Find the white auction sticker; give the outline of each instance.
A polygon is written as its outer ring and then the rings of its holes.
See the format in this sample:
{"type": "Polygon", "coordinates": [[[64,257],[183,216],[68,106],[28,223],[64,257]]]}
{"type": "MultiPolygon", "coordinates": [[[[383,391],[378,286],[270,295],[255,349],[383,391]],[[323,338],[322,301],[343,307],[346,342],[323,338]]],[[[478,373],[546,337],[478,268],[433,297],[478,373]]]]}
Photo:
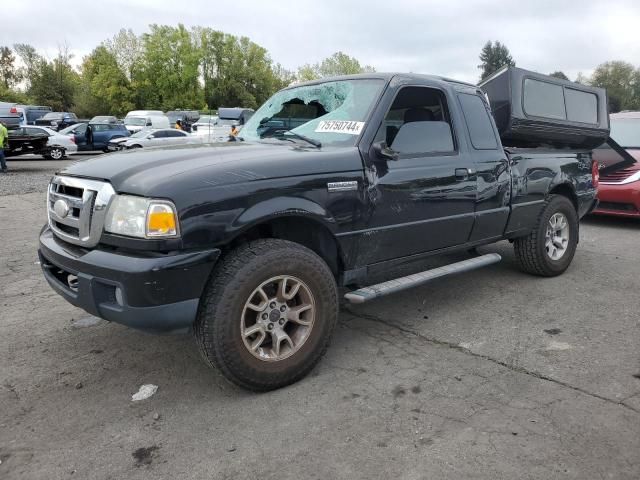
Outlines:
{"type": "Polygon", "coordinates": [[[359,135],[362,131],[365,125],[365,122],[355,121],[349,121],[332,120],[328,121],[320,121],[315,131],[321,133],[341,133],[355,135],[359,135]]]}

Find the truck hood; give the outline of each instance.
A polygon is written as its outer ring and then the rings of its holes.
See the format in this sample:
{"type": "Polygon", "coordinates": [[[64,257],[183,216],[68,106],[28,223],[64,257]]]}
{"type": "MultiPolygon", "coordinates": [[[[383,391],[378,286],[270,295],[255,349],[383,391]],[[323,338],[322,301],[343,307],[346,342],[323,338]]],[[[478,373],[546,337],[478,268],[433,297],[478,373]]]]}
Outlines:
{"type": "Polygon", "coordinates": [[[230,142],[213,144],[137,149],[105,155],[72,164],[58,174],[109,181],[117,192],[153,197],[171,198],[171,193],[179,189],[196,189],[218,187],[241,183],[268,179],[362,170],[362,164],[357,147],[334,147],[318,149],[288,142],[260,143],[230,142]]]}

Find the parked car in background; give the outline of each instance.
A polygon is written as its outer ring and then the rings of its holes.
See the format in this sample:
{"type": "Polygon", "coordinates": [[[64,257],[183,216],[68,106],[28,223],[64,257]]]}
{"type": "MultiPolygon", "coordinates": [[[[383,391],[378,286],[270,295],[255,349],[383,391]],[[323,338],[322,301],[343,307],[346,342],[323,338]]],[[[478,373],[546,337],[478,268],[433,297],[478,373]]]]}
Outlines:
{"type": "Polygon", "coordinates": [[[170,123],[170,127],[175,127],[177,120],[180,120],[184,131],[188,132],[192,132],[192,125],[197,122],[200,117],[200,112],[193,110],[176,110],[174,111],[170,111],[166,114],[168,118],[170,123]]]}
{"type": "Polygon", "coordinates": [[[7,129],[14,129],[20,127],[20,117],[17,111],[16,104],[7,102],[0,102],[0,119],[5,125],[7,129]]]}
{"type": "Polygon", "coordinates": [[[7,153],[8,156],[15,156],[30,153],[37,154],[41,154],[44,158],[58,160],[64,158],[66,154],[77,152],[77,148],[74,138],[60,133],[46,127],[34,126],[26,126],[9,131],[9,149],[7,153]]]}
{"type": "Polygon", "coordinates": [[[59,129],[58,133],[66,135],[75,135],[79,132],[84,132],[85,128],[86,128],[87,122],[80,122],[60,130],[59,129]]]}
{"type": "Polygon", "coordinates": [[[21,118],[21,126],[31,125],[35,125],[36,121],[48,113],[52,111],[51,107],[45,106],[21,105],[16,106],[17,111],[21,118]]]}
{"type": "Polygon", "coordinates": [[[126,114],[125,118],[128,117],[145,117],[151,115],[164,115],[164,112],[160,110],[133,110],[135,111],[130,111],[126,114]]]}
{"type": "Polygon", "coordinates": [[[128,115],[124,121],[124,125],[131,134],[147,129],[155,129],[170,128],[170,123],[168,117],[163,114],[147,114],[149,115],[140,116],[128,115]]]}
{"type": "Polygon", "coordinates": [[[35,125],[44,126],[56,131],[61,130],[78,122],[78,118],[74,113],[70,112],[49,112],[40,118],[35,121],[35,125]]]}
{"type": "Polygon", "coordinates": [[[124,119],[124,123],[127,127],[129,129],[130,133],[134,133],[146,127],[146,118],[150,116],[163,116],[164,112],[160,110],[134,110],[127,113],[124,119]]]}
{"type": "Polygon", "coordinates": [[[640,218],[640,112],[623,112],[610,115],[611,130],[610,137],[634,159],[636,163],[631,163],[630,157],[623,168],[607,170],[607,168],[623,161],[621,157],[625,152],[619,152],[607,145],[594,151],[594,158],[599,164],[602,170],[598,192],[599,204],[594,213],[600,215],[608,215],[640,218]]]}
{"type": "Polygon", "coordinates": [[[192,132],[197,132],[200,128],[204,128],[208,129],[213,127],[213,126],[217,125],[218,117],[217,115],[201,115],[197,121],[192,126],[192,132]]]}
{"type": "Polygon", "coordinates": [[[108,150],[111,151],[149,147],[184,145],[203,144],[202,138],[179,130],[168,128],[160,129],[145,130],[138,132],[127,138],[115,139],[109,142],[108,150]]]}
{"type": "Polygon", "coordinates": [[[79,151],[108,151],[109,142],[114,139],[129,137],[129,132],[123,123],[94,123],[93,121],[88,123],[81,123],[73,125],[59,133],[72,136],[74,139],[79,151]]]}
{"type": "Polygon", "coordinates": [[[206,123],[199,121],[193,128],[194,133],[205,138],[206,142],[218,142],[228,140],[230,134],[233,126],[240,130],[244,124],[253,114],[253,110],[240,108],[219,108],[217,117],[211,117],[216,120],[206,123]]]}
{"type": "Polygon", "coordinates": [[[240,128],[250,119],[254,112],[254,109],[242,108],[239,107],[231,108],[220,107],[218,111],[218,126],[235,126],[240,128]]]}
{"type": "Polygon", "coordinates": [[[91,118],[89,123],[119,123],[119,120],[114,116],[93,116],[95,117],[91,118]]]}

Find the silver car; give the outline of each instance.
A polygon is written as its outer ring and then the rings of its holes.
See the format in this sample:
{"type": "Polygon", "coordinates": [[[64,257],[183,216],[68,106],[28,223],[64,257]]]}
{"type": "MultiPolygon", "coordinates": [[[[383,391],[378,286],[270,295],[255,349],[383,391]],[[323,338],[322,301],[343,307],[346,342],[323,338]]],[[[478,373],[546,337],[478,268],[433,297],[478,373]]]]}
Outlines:
{"type": "Polygon", "coordinates": [[[203,143],[203,138],[175,129],[158,129],[156,130],[143,130],[128,137],[115,139],[111,140],[108,145],[108,150],[113,151],[128,149],[150,147],[165,147],[178,145],[199,144],[203,143]]]}

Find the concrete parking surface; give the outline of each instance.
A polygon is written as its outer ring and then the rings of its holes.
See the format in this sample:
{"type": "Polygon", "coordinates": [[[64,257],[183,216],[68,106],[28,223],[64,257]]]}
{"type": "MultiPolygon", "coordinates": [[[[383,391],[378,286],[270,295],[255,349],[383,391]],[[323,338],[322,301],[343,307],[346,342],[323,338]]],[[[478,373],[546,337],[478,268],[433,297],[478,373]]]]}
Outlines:
{"type": "Polygon", "coordinates": [[[46,285],[36,261],[37,235],[45,219],[43,190],[58,162],[9,162],[12,174],[25,176],[19,181],[0,175],[0,238],[0,479],[255,479],[469,479],[640,479],[639,239],[640,222],[592,218],[583,222],[580,246],[567,274],[547,280],[518,273],[510,245],[506,242],[480,249],[504,255],[502,263],[460,276],[452,277],[363,306],[344,309],[330,350],[310,376],[297,384],[268,394],[252,394],[232,386],[203,364],[190,337],[148,335],[95,319],[66,303],[46,285]],[[147,400],[132,403],[130,396],[146,383],[158,385],[157,393],[147,400]],[[31,193],[17,192],[27,184],[31,193]]]}

